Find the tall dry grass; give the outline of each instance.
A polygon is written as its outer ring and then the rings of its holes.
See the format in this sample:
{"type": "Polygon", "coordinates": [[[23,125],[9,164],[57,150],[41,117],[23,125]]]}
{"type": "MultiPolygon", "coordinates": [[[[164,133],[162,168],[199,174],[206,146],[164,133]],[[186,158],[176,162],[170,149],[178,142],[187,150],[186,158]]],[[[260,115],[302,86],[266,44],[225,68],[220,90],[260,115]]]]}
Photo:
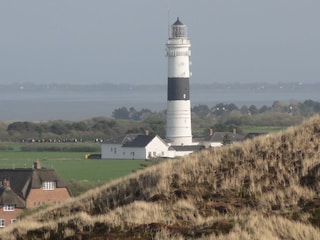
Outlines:
{"type": "Polygon", "coordinates": [[[77,231],[92,230],[97,222],[106,224],[109,229],[122,229],[133,228],[137,226],[158,223],[160,227],[154,236],[156,240],[166,236],[178,239],[188,237],[192,238],[196,237],[212,239],[234,239],[237,234],[243,239],[263,239],[258,236],[268,239],[286,239],[286,237],[294,239],[310,239],[319,233],[318,229],[308,225],[307,215],[301,215],[298,223],[290,219],[290,212],[299,211],[301,203],[308,202],[318,196],[320,175],[320,156],[319,152],[320,134],[320,116],[315,116],[299,126],[290,128],[283,132],[271,134],[220,148],[207,149],[178,160],[169,160],[92,190],[58,207],[53,207],[36,214],[30,219],[21,221],[2,231],[1,236],[11,237],[13,233],[23,235],[30,231],[28,226],[31,222],[40,228],[57,230],[63,226],[68,230],[63,233],[70,236],[77,231]],[[193,236],[182,226],[188,226],[199,235],[193,236]],[[222,230],[218,232],[212,229],[218,224],[222,230]],[[294,227],[294,231],[288,230],[294,227]],[[262,222],[266,227],[262,227],[262,222]]]}
{"type": "Polygon", "coordinates": [[[319,239],[320,233],[319,229],[309,225],[299,222],[294,222],[287,219],[279,216],[275,216],[265,217],[258,213],[253,213],[246,217],[242,216],[240,220],[241,223],[236,225],[232,231],[229,234],[217,236],[209,236],[208,239],[227,240],[234,240],[238,239],[249,240],[255,239],[264,240],[276,240],[285,239],[304,240],[308,239],[313,240],[319,239]]]}

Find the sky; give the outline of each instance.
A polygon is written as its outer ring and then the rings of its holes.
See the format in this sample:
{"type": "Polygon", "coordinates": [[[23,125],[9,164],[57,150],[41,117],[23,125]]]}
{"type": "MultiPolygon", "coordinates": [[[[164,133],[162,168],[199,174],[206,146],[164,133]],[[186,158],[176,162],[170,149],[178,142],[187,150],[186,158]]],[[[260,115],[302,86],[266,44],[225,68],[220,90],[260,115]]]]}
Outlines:
{"type": "Polygon", "coordinates": [[[21,83],[29,82],[40,84],[62,83],[75,84],[120,83],[133,84],[167,84],[167,60],[165,56],[165,46],[168,36],[168,27],[179,17],[182,22],[187,25],[191,46],[192,75],[190,83],[249,83],[253,82],[270,83],[293,82],[311,83],[320,81],[320,27],[319,0],[192,0],[91,0],[58,0],[54,1],[44,0],[2,0],[0,4],[0,84],[21,83]]]}

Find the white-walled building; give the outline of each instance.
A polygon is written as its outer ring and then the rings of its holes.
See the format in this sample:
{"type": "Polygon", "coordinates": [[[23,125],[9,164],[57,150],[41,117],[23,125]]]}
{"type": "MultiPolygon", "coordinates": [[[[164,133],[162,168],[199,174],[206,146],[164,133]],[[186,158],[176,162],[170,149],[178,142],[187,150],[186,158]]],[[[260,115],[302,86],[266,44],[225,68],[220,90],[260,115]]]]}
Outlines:
{"type": "Polygon", "coordinates": [[[151,136],[143,134],[127,134],[127,135],[104,142],[101,146],[101,159],[148,159],[160,157],[167,158],[172,158],[181,157],[189,154],[200,149],[205,148],[201,145],[183,146],[171,146],[171,144],[167,142],[157,135],[155,136],[151,136]]]}
{"type": "Polygon", "coordinates": [[[206,137],[194,139],[193,145],[177,145],[175,146],[164,140],[159,135],[151,136],[143,134],[130,134],[104,142],[101,146],[101,159],[150,159],[159,157],[168,158],[176,158],[185,156],[205,148],[220,147],[224,145],[224,143],[231,143],[244,140],[244,136],[233,132],[213,132],[206,137]]]}
{"type": "Polygon", "coordinates": [[[102,144],[101,149],[101,158],[104,159],[148,159],[158,157],[167,157],[171,158],[175,156],[175,150],[171,148],[164,140],[157,135],[156,136],[152,136],[140,134],[127,134],[125,136],[110,140],[102,144]]]}

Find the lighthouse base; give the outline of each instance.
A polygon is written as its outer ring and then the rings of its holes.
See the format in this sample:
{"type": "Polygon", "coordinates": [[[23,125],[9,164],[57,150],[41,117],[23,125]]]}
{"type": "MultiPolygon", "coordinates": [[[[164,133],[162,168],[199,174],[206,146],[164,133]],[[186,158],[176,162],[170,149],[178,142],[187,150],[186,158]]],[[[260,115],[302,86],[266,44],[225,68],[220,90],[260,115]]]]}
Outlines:
{"type": "Polygon", "coordinates": [[[177,100],[173,101],[168,101],[167,106],[167,115],[166,134],[166,138],[170,141],[171,145],[191,145],[192,143],[191,119],[190,100],[177,100]]]}

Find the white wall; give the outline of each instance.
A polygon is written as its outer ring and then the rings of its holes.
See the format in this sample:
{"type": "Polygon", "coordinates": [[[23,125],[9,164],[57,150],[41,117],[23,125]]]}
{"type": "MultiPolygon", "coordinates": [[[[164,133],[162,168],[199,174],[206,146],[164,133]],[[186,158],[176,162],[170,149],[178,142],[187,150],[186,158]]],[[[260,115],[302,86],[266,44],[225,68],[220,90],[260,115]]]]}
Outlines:
{"type": "Polygon", "coordinates": [[[175,100],[173,101],[167,101],[167,115],[166,134],[166,138],[171,140],[172,145],[192,145],[192,136],[191,119],[190,100],[175,100]]]}
{"type": "Polygon", "coordinates": [[[119,144],[102,144],[101,147],[101,158],[104,159],[146,159],[146,150],[143,148],[130,148],[126,147],[124,148],[119,144]]]}
{"type": "Polygon", "coordinates": [[[166,143],[162,141],[160,137],[156,136],[146,147],[146,158],[161,157],[169,157],[168,149],[169,147],[166,143]]]}
{"type": "Polygon", "coordinates": [[[215,147],[221,147],[223,144],[220,142],[202,142],[201,144],[205,146],[206,148],[215,147]]]}
{"type": "Polygon", "coordinates": [[[160,137],[156,136],[145,148],[141,147],[141,148],[135,147],[137,148],[131,147],[122,147],[121,144],[101,144],[101,158],[104,159],[147,159],[157,157],[173,158],[178,157],[184,156],[193,152],[191,151],[184,151],[178,152],[174,150],[169,150],[168,144],[163,141],[160,137]]]}

